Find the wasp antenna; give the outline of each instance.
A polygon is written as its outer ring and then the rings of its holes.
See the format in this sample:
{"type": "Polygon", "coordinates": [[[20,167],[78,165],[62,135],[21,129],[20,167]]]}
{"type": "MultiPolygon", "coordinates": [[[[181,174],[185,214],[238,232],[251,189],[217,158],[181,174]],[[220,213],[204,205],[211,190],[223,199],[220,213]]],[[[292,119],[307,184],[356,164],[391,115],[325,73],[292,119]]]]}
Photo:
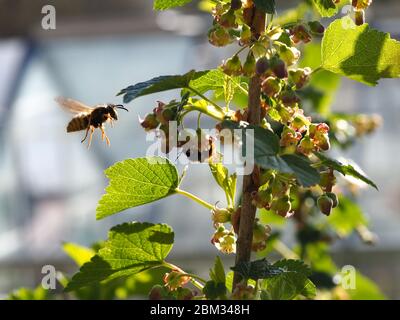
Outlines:
{"type": "Polygon", "coordinates": [[[118,109],[122,109],[127,111],[128,112],[130,111],[122,105],[120,103],[119,105],[115,105],[118,109]]]}

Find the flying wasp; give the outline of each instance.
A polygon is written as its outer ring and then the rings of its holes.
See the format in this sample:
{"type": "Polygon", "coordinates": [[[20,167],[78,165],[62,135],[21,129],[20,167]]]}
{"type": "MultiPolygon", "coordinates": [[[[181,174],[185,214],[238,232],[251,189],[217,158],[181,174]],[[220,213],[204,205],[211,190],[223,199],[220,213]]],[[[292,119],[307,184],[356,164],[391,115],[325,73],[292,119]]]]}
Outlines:
{"type": "Polygon", "coordinates": [[[89,134],[88,148],[90,147],[93,134],[96,128],[99,128],[102,134],[102,141],[105,139],[108,146],[110,145],[110,141],[105,132],[104,127],[104,122],[109,121],[113,126],[113,121],[119,120],[116,109],[122,109],[128,111],[123,105],[107,104],[99,104],[93,107],[89,107],[83,103],[73,99],[61,97],[55,99],[59,105],[69,111],[78,114],[67,124],[67,132],[74,132],[84,130],[86,130],[85,136],[81,142],[82,143],[86,140],[89,134]]]}

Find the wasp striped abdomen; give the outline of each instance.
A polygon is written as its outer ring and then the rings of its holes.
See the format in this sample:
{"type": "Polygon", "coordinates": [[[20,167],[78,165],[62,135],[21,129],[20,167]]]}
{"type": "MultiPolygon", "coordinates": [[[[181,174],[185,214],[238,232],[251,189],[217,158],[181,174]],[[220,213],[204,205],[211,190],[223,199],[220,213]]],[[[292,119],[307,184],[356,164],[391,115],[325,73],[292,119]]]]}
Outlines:
{"type": "Polygon", "coordinates": [[[67,132],[74,132],[84,130],[88,128],[90,120],[90,114],[81,114],[83,115],[78,115],[75,117],[68,123],[67,128],[67,132]]]}

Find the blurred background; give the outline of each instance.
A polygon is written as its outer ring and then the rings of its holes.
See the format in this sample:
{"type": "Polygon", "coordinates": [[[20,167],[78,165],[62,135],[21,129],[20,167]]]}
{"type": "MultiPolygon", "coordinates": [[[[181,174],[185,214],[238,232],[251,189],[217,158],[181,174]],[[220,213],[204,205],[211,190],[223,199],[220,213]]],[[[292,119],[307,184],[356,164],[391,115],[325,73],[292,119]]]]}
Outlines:
{"type": "MultiPolygon", "coordinates": [[[[42,8],[49,1],[35,0],[0,0],[0,296],[19,286],[32,287],[40,283],[42,265],[51,264],[61,271],[74,271],[75,267],[60,248],[64,241],[88,245],[100,239],[106,239],[108,229],[119,222],[134,220],[142,221],[165,222],[174,227],[176,238],[172,259],[186,268],[204,273],[217,252],[208,240],[213,234],[209,213],[178,195],[98,221],[95,220],[95,207],[107,183],[102,171],[114,162],[130,157],[143,156],[149,144],[138,122],[138,115],[142,116],[154,107],[156,100],[168,101],[177,96],[175,91],[141,98],[129,104],[130,113],[121,114],[116,127],[107,131],[111,142],[111,149],[101,142],[97,132],[90,150],[80,143],[81,133],[66,135],[65,127],[71,116],[56,105],[53,98],[60,95],[80,100],[90,105],[107,102],[122,103],[121,98],[114,95],[122,88],[158,75],[180,74],[192,69],[202,70],[216,67],[227,52],[209,45],[205,34],[211,23],[210,16],[198,10],[196,2],[182,10],[154,13],[151,0],[59,0],[50,2],[56,9],[56,30],[42,30],[42,8]]],[[[381,113],[385,124],[375,133],[341,155],[355,160],[378,185],[380,193],[368,188],[361,195],[361,206],[371,222],[372,230],[379,235],[379,242],[374,247],[367,247],[356,237],[350,237],[334,246],[334,256],[339,265],[351,264],[376,281],[389,298],[400,298],[400,173],[398,168],[400,125],[400,80],[382,80],[376,89],[343,78],[333,106],[334,111],[372,113],[381,113]]],[[[375,1],[368,13],[367,21],[380,30],[392,33],[393,38],[400,38],[400,4],[398,0],[375,1]]],[[[212,203],[224,197],[212,180],[207,166],[197,165],[188,172],[183,184],[184,188],[212,203]]],[[[279,1],[279,11],[291,6],[297,1],[279,1]]]]}

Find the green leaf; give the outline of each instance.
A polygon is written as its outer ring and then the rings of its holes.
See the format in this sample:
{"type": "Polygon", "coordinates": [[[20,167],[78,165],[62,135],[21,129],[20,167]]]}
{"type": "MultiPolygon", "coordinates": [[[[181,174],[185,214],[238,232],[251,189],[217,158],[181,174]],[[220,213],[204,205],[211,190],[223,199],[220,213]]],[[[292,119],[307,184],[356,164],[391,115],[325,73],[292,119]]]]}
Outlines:
{"type": "Polygon", "coordinates": [[[258,210],[258,219],[259,217],[261,223],[266,224],[271,224],[275,227],[273,228],[284,226],[288,220],[283,217],[263,208],[258,210]]]}
{"type": "Polygon", "coordinates": [[[91,260],[91,258],[95,255],[95,251],[92,249],[85,247],[72,243],[64,243],[62,247],[64,251],[78,266],[82,266],[85,263],[91,260]]]}
{"type": "Polygon", "coordinates": [[[183,89],[193,95],[203,94],[209,91],[213,91],[221,93],[225,96],[225,100],[231,100],[236,93],[245,90],[242,86],[243,82],[241,77],[229,77],[230,89],[226,88],[226,75],[219,69],[215,69],[213,70],[206,70],[197,72],[193,70],[183,75],[169,75],[156,77],[147,81],[135,84],[121,90],[117,95],[123,95],[124,103],[128,103],[137,98],[142,96],[164,91],[175,89],[183,89]]]}
{"type": "Polygon", "coordinates": [[[226,182],[228,178],[228,169],[221,163],[214,163],[210,162],[209,165],[211,172],[215,180],[219,186],[223,189],[227,188],[226,187],[226,182]]]}
{"type": "Polygon", "coordinates": [[[193,0],[154,0],[154,6],[153,6],[155,10],[164,10],[176,7],[185,5],[191,2],[193,0]]]}
{"type": "Polygon", "coordinates": [[[224,80],[224,95],[225,103],[227,107],[228,108],[230,104],[233,99],[235,91],[234,84],[233,86],[233,81],[231,77],[227,75],[225,75],[224,80]]]}
{"type": "Polygon", "coordinates": [[[389,34],[370,28],[368,24],[364,24],[360,26],[356,26],[350,17],[345,17],[332,22],[325,32],[322,42],[322,67],[326,70],[342,75],[346,76],[354,80],[370,85],[376,85],[379,79],[384,78],[395,78],[400,77],[400,42],[390,38],[389,34]]]}
{"type": "MultiPolygon", "coordinates": [[[[312,186],[319,183],[320,180],[320,176],[317,170],[311,167],[311,162],[306,158],[302,156],[294,155],[282,155],[281,157],[290,168],[292,172],[296,175],[298,180],[300,184],[306,187],[312,186]]],[[[286,173],[291,173],[290,171],[286,173]]]]}
{"type": "Polygon", "coordinates": [[[313,3],[319,14],[323,17],[330,17],[338,13],[338,8],[334,1],[335,0],[312,0],[313,3]]]}
{"type": "Polygon", "coordinates": [[[8,296],[8,300],[48,300],[51,298],[50,293],[50,291],[43,288],[42,285],[40,285],[34,289],[24,288],[20,288],[14,291],[8,296]]]}
{"type": "Polygon", "coordinates": [[[160,76],[149,80],[145,82],[138,83],[121,90],[117,95],[123,95],[123,99],[124,103],[128,103],[133,100],[139,97],[159,92],[175,89],[183,88],[187,88],[191,80],[202,75],[202,72],[196,72],[193,70],[183,75],[174,75],[160,76]]]}
{"type": "MultiPolygon", "coordinates": [[[[320,70],[311,77],[309,85],[297,92],[303,100],[303,103],[308,100],[315,111],[325,116],[329,115],[330,107],[335,97],[335,95],[340,83],[340,76],[331,72],[324,70],[320,70]]],[[[315,43],[313,42],[306,45],[303,50],[302,58],[300,62],[300,68],[309,67],[316,70],[321,64],[321,47],[320,43],[315,43]]]]}
{"type": "MultiPolygon", "coordinates": [[[[309,14],[309,4],[306,2],[300,2],[298,5],[289,9],[279,13],[279,15],[275,16],[273,21],[275,26],[276,25],[285,25],[293,23],[298,23],[298,21],[305,20],[307,15],[309,14]]],[[[291,46],[290,42],[287,46],[291,46]]]]}
{"type": "Polygon", "coordinates": [[[302,295],[308,298],[314,297],[316,293],[315,285],[307,278],[311,275],[311,269],[300,260],[281,260],[271,265],[275,268],[279,268],[282,272],[273,277],[268,278],[263,281],[261,287],[264,290],[263,299],[282,300],[290,300],[295,298],[299,295],[302,295]]]}
{"type": "Polygon", "coordinates": [[[358,171],[351,165],[345,165],[338,161],[333,159],[331,159],[320,153],[315,153],[315,154],[321,161],[315,165],[319,166],[317,167],[324,166],[330,167],[344,175],[348,175],[358,179],[373,187],[378,190],[378,188],[376,184],[363,174],[358,171]]]}
{"type": "Polygon", "coordinates": [[[275,14],[276,10],[275,8],[276,8],[275,0],[253,0],[253,1],[255,5],[258,9],[263,11],[266,13],[271,14],[275,14]]]}
{"type": "MultiPolygon", "coordinates": [[[[277,135],[271,131],[258,126],[237,123],[232,121],[225,121],[221,124],[223,128],[236,129],[243,129],[245,132],[244,139],[250,139],[249,145],[250,144],[254,145],[254,162],[263,168],[277,170],[283,173],[294,174],[297,178],[300,184],[307,187],[317,184],[320,180],[319,172],[311,166],[311,162],[306,158],[298,155],[278,155],[279,149],[279,139],[277,135]],[[247,129],[253,130],[252,135],[247,129]]],[[[246,146],[247,142],[243,141],[243,148],[242,152],[247,156],[246,146]]]]}
{"type": "Polygon", "coordinates": [[[219,298],[224,299],[226,299],[226,293],[227,289],[225,285],[225,282],[217,282],[213,280],[211,280],[206,282],[204,287],[203,290],[204,295],[205,293],[206,298],[210,300],[214,300],[219,298]]]}
{"type": "Polygon", "coordinates": [[[242,81],[241,77],[234,77],[228,76],[220,69],[214,69],[212,70],[208,70],[197,72],[195,77],[189,82],[189,87],[202,94],[203,94],[209,91],[215,91],[217,96],[223,95],[226,100],[232,99],[233,95],[242,90],[241,85],[242,85],[242,81]],[[228,81],[230,88],[226,88],[228,81]]]}
{"type": "Polygon", "coordinates": [[[285,270],[287,272],[293,272],[300,273],[306,276],[310,276],[312,272],[310,267],[303,262],[302,260],[288,259],[284,259],[276,262],[272,265],[276,268],[281,268],[285,270]]]}
{"type": "Polygon", "coordinates": [[[269,281],[270,282],[268,290],[261,290],[260,296],[261,300],[291,300],[295,298],[299,295],[312,299],[316,296],[317,291],[316,287],[312,281],[301,276],[294,277],[292,273],[292,275],[285,275],[269,281]]]}
{"type": "Polygon", "coordinates": [[[108,168],[105,172],[106,176],[110,179],[110,183],[106,190],[106,192],[100,200],[96,212],[96,218],[101,219],[126,209],[152,202],[163,198],[175,193],[179,183],[179,179],[177,169],[168,159],[160,157],[147,157],[143,158],[129,159],[119,162],[108,168]]]}
{"type": "Polygon", "coordinates": [[[232,202],[233,205],[235,203],[235,199],[237,183],[237,175],[238,174],[234,173],[230,175],[227,182],[228,187],[227,189],[228,195],[232,202]]]}
{"type": "Polygon", "coordinates": [[[268,161],[268,157],[272,156],[276,156],[279,151],[279,139],[277,135],[271,131],[258,126],[249,126],[246,128],[254,130],[254,147],[255,159],[256,163],[260,164],[268,161]]]}
{"type": "Polygon", "coordinates": [[[215,180],[219,186],[223,189],[226,194],[227,200],[229,205],[235,201],[236,185],[237,177],[236,173],[229,175],[228,170],[222,163],[214,163],[210,162],[209,165],[212,174],[215,180]]]}
{"type": "Polygon", "coordinates": [[[114,279],[120,277],[132,275],[151,268],[162,266],[165,259],[171,249],[173,244],[174,234],[171,228],[164,224],[157,224],[133,222],[116,226],[111,229],[109,233],[109,237],[104,246],[91,260],[83,265],[78,273],[73,276],[72,280],[68,284],[65,290],[68,291],[75,290],[101,281],[114,279]]]}
{"type": "Polygon", "coordinates": [[[240,262],[233,267],[231,269],[235,272],[239,273],[243,278],[256,280],[263,279],[276,276],[286,271],[285,270],[270,264],[265,258],[263,259],[257,260],[249,262],[240,262]]]}
{"type": "Polygon", "coordinates": [[[214,90],[223,89],[224,85],[224,78],[225,74],[219,69],[216,69],[212,70],[202,71],[200,76],[190,81],[190,87],[203,94],[211,90],[214,90]]]}
{"type": "Polygon", "coordinates": [[[315,297],[317,293],[317,289],[315,284],[309,279],[308,278],[303,289],[299,294],[307,298],[311,299],[315,297]]]}
{"type": "Polygon", "coordinates": [[[216,256],[216,257],[213,269],[210,269],[210,278],[216,282],[221,282],[225,284],[226,278],[226,277],[223,264],[221,258],[218,256],[216,256]]]}
{"type": "MultiPolygon", "coordinates": [[[[226,275],[226,287],[230,293],[231,291],[232,293],[233,281],[234,273],[233,271],[229,271],[226,275]]],[[[257,282],[249,278],[248,284],[254,286],[255,288],[256,283],[257,282]]]]}
{"type": "Polygon", "coordinates": [[[339,203],[337,207],[333,209],[333,211],[328,218],[329,223],[339,236],[344,237],[350,235],[358,226],[363,225],[367,225],[367,221],[365,217],[362,212],[361,208],[355,203],[349,199],[343,196],[339,198],[339,203]]]}
{"type": "MultiPolygon", "coordinates": [[[[244,122],[239,123],[228,120],[222,121],[222,128],[233,129],[237,130],[240,129],[247,134],[243,135],[242,133],[243,143],[244,147],[246,146],[245,139],[253,139],[254,145],[254,149],[255,157],[259,158],[261,162],[263,157],[271,156],[275,156],[279,151],[279,137],[271,131],[266,129],[259,126],[255,126],[244,122]],[[253,130],[253,137],[248,133],[247,129],[253,130]]],[[[244,148],[243,152],[247,152],[244,148]]]]}
{"type": "MultiPolygon", "coordinates": [[[[103,300],[126,299],[139,296],[146,297],[153,286],[157,284],[161,285],[163,284],[162,279],[164,274],[169,271],[169,268],[164,267],[160,267],[155,269],[149,269],[125,278],[121,278],[113,279],[109,281],[97,282],[73,291],[74,298],[81,300],[103,300]]],[[[67,286],[69,279],[63,278],[63,287],[67,286]]],[[[57,281],[60,281],[59,277],[57,281]]]]}
{"type": "MultiPolygon", "coordinates": [[[[314,271],[324,272],[332,275],[338,271],[335,264],[333,261],[329,251],[329,247],[326,243],[320,242],[314,242],[308,243],[305,247],[305,256],[307,256],[314,271]]],[[[300,246],[298,251],[300,254],[300,246]]]]}
{"type": "Polygon", "coordinates": [[[356,277],[355,281],[356,285],[355,289],[346,289],[347,292],[350,296],[352,300],[382,300],[387,299],[376,284],[374,282],[357,271],[356,273],[356,277]]]}

